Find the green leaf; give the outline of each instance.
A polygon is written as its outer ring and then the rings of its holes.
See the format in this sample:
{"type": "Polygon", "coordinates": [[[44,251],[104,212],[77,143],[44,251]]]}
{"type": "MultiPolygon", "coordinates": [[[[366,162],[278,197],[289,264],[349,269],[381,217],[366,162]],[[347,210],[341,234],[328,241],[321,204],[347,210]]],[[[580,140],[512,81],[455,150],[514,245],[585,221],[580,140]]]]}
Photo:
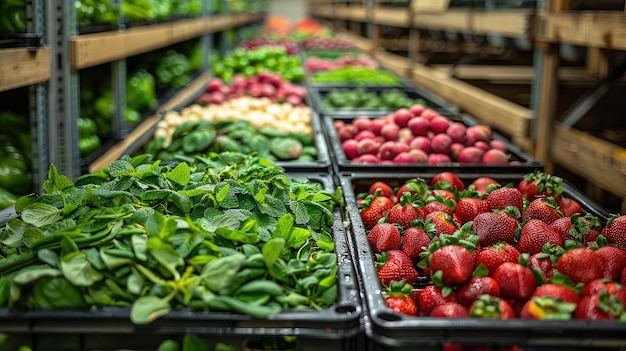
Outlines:
{"type": "Polygon", "coordinates": [[[171,190],[164,189],[162,190],[150,190],[146,191],[141,194],[141,198],[143,201],[147,201],[160,200],[167,198],[172,192],[171,190]]]}
{"type": "Polygon", "coordinates": [[[214,232],[221,237],[238,242],[252,244],[256,243],[260,241],[258,234],[254,232],[246,232],[241,230],[228,228],[219,228],[214,232]]]}
{"type": "Polygon", "coordinates": [[[225,184],[225,185],[221,187],[215,195],[216,201],[219,203],[223,202],[226,198],[229,192],[230,188],[231,187],[227,184],[225,184]]]}
{"type": "Polygon", "coordinates": [[[294,222],[294,218],[290,213],[286,213],[279,218],[277,224],[275,231],[272,233],[273,237],[283,238],[286,241],[288,241],[293,227],[294,222]]]}
{"type": "Polygon", "coordinates": [[[43,190],[48,193],[54,193],[58,191],[64,191],[62,190],[75,186],[68,177],[64,175],[59,175],[57,169],[54,164],[50,164],[47,179],[43,182],[42,187],[43,190]]]}
{"type": "Polygon", "coordinates": [[[177,207],[179,208],[182,213],[186,214],[190,213],[193,205],[193,201],[187,196],[176,192],[172,192],[171,195],[172,200],[177,207]]]}
{"type": "Polygon", "coordinates": [[[183,338],[182,346],[182,351],[209,351],[211,350],[209,345],[201,339],[198,335],[194,334],[186,334],[183,338]]]}
{"type": "Polygon", "coordinates": [[[146,279],[138,270],[133,268],[131,272],[128,276],[126,285],[129,292],[135,295],[141,295],[146,279]]]}
{"type": "Polygon", "coordinates": [[[204,237],[196,232],[191,233],[178,233],[173,236],[172,241],[172,245],[176,251],[182,258],[186,258],[204,241],[204,237]]]}
{"type": "Polygon", "coordinates": [[[129,265],[133,263],[132,259],[125,257],[121,257],[117,255],[111,253],[114,249],[100,249],[100,255],[101,259],[109,270],[114,270],[120,267],[129,265]]]}
{"type": "Polygon", "coordinates": [[[18,272],[13,277],[12,282],[22,285],[28,284],[37,280],[43,277],[53,277],[60,276],[62,273],[58,269],[54,268],[44,265],[37,265],[33,266],[26,267],[18,272]]]}
{"type": "Polygon", "coordinates": [[[143,296],[136,299],[131,308],[130,317],[131,321],[136,324],[146,324],[170,312],[171,308],[170,304],[167,300],[154,296],[143,296]]]}
{"type": "Polygon", "coordinates": [[[164,176],[168,179],[182,186],[184,186],[188,184],[190,180],[190,170],[189,165],[185,162],[180,162],[175,168],[170,171],[165,173],[164,176]]]}
{"type": "Polygon", "coordinates": [[[141,261],[146,261],[147,259],[147,237],[143,235],[136,234],[131,236],[131,242],[132,248],[136,258],[141,261]]]}
{"type": "Polygon", "coordinates": [[[287,245],[294,248],[299,248],[307,242],[311,236],[311,232],[307,229],[298,227],[294,227],[292,230],[288,240],[287,245]]]}
{"type": "Polygon", "coordinates": [[[76,243],[70,238],[66,235],[63,235],[61,241],[61,256],[65,256],[71,253],[77,252],[80,250],[79,249],[76,243]]]}
{"type": "Polygon", "coordinates": [[[129,162],[125,160],[121,159],[119,159],[110,164],[107,168],[109,172],[112,177],[118,178],[125,175],[130,175],[133,171],[134,173],[134,168],[132,164],[129,162]]]}
{"type": "Polygon", "coordinates": [[[88,287],[92,285],[96,282],[102,280],[103,276],[99,271],[95,270],[87,259],[86,253],[80,251],[71,253],[61,258],[60,263],[60,268],[65,278],[75,286],[79,286],[88,287]]]}
{"type": "Polygon", "coordinates": [[[171,339],[167,339],[160,343],[156,351],[181,351],[177,342],[171,339]]]}
{"type": "Polygon", "coordinates": [[[219,228],[225,228],[238,229],[241,223],[239,219],[235,215],[231,214],[222,214],[215,217],[209,221],[208,220],[200,219],[199,221],[200,227],[209,232],[215,232],[219,228]]]}
{"type": "Polygon", "coordinates": [[[35,203],[25,208],[21,215],[22,220],[27,223],[40,227],[51,224],[59,220],[61,216],[61,210],[53,206],[42,203],[35,203]]]}
{"type": "MultiPolygon", "coordinates": [[[[36,227],[30,227],[26,228],[22,235],[22,241],[25,246],[29,248],[33,246],[31,245],[36,241],[43,238],[44,236],[44,232],[40,229],[36,227]]],[[[5,243],[3,240],[3,243],[11,247],[10,243],[5,243]]]]}
{"type": "Polygon", "coordinates": [[[295,223],[299,225],[304,225],[308,223],[310,219],[310,217],[308,213],[307,208],[302,202],[298,201],[292,201],[289,205],[291,210],[295,215],[295,223]]]}
{"type": "Polygon", "coordinates": [[[279,237],[275,237],[263,245],[262,250],[263,256],[265,260],[267,267],[271,268],[281,254],[281,252],[285,245],[285,239],[279,237]]]}
{"type": "Polygon", "coordinates": [[[170,272],[176,281],[180,280],[180,274],[176,268],[183,265],[184,261],[170,244],[164,241],[159,237],[150,237],[147,242],[147,247],[148,251],[154,258],[160,264],[170,272]]]}
{"type": "Polygon", "coordinates": [[[235,275],[240,269],[245,257],[243,254],[236,254],[232,255],[214,259],[206,264],[203,269],[200,276],[205,286],[212,291],[216,292],[230,285],[235,275]]]}
{"type": "Polygon", "coordinates": [[[77,287],[73,285],[67,279],[60,277],[43,277],[36,282],[33,291],[32,295],[36,303],[39,308],[70,308],[83,307],[85,306],[85,302],[83,294],[77,287]]]}
{"type": "Polygon", "coordinates": [[[52,267],[58,267],[58,261],[59,257],[57,253],[55,251],[48,249],[41,249],[37,251],[37,257],[45,263],[52,267]]]}

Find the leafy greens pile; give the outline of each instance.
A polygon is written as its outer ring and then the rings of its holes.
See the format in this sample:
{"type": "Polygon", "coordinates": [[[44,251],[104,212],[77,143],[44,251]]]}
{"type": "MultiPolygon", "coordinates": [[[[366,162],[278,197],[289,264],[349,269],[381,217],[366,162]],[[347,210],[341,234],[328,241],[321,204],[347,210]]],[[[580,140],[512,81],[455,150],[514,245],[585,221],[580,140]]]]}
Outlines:
{"type": "Polygon", "coordinates": [[[262,158],[236,153],[212,153],[195,157],[192,163],[164,164],[148,155],[125,156],[98,172],[81,176],[73,183],[51,164],[42,194],[20,197],[16,204],[17,218],[11,219],[0,231],[0,306],[37,308],[82,308],[92,306],[113,306],[130,307],[130,319],[137,324],[147,323],[177,308],[214,311],[229,311],[261,318],[289,309],[328,308],[337,298],[336,277],[338,263],[332,236],[333,208],[342,203],[341,189],[331,192],[318,182],[288,176],[283,169],[262,158]]]}

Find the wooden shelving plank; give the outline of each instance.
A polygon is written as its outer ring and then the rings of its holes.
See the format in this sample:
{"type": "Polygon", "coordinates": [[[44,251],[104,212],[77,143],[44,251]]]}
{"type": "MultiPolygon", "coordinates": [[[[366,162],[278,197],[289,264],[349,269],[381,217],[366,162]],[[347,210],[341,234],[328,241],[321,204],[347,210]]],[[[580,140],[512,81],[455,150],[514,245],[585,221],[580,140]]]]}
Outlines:
{"type": "Polygon", "coordinates": [[[552,141],[550,149],[552,159],[556,162],[604,189],[626,199],[626,153],[626,149],[579,130],[555,124],[552,130],[552,141]]]}
{"type": "Polygon", "coordinates": [[[374,44],[373,41],[356,34],[346,31],[337,31],[336,36],[338,38],[344,39],[349,41],[355,45],[355,47],[365,52],[372,52],[374,48],[374,44]]]}
{"type": "Polygon", "coordinates": [[[32,51],[25,48],[5,49],[0,49],[0,91],[4,91],[26,86],[42,82],[49,80],[51,68],[50,65],[50,49],[47,47],[32,51]]]}
{"type": "Polygon", "coordinates": [[[410,24],[410,12],[405,8],[390,8],[378,7],[373,10],[373,23],[380,25],[387,25],[391,26],[404,28],[408,28],[410,24]]]}
{"type": "Polygon", "coordinates": [[[417,28],[424,29],[455,30],[460,32],[469,31],[472,25],[471,13],[470,11],[450,10],[444,13],[415,13],[413,21],[413,26],[417,28]]]}
{"type": "Polygon", "coordinates": [[[626,13],[619,11],[575,11],[556,13],[542,11],[537,14],[537,19],[535,25],[535,40],[544,42],[557,43],[566,43],[585,46],[598,47],[610,49],[626,50],[626,13]]]}
{"type": "Polygon", "coordinates": [[[533,13],[529,10],[501,10],[499,11],[475,11],[471,12],[471,32],[477,34],[481,34],[496,33],[506,37],[530,37],[530,25],[533,13]]]}
{"type": "Polygon", "coordinates": [[[366,21],[368,18],[367,9],[361,6],[357,7],[358,6],[336,6],[333,11],[335,15],[339,18],[355,21],[366,21]]]}
{"type": "MultiPolygon", "coordinates": [[[[534,70],[533,66],[491,65],[459,65],[454,67],[455,77],[462,80],[481,80],[522,83],[529,84],[535,79],[534,70]]],[[[582,67],[561,67],[558,73],[559,79],[562,83],[589,84],[597,84],[597,78],[594,77],[582,67]]],[[[432,68],[443,73],[449,73],[453,66],[451,65],[431,65],[432,68]]]]}
{"type": "Polygon", "coordinates": [[[128,152],[129,149],[139,141],[148,141],[151,136],[150,133],[161,119],[161,112],[173,109],[181,106],[188,105],[193,98],[203,89],[205,88],[212,76],[212,72],[205,72],[194,80],[190,85],[180,91],[173,97],[160,107],[155,114],[145,119],[130,132],[128,136],[108,149],[102,156],[92,162],[89,166],[88,173],[94,173],[115,161],[128,152]]]}

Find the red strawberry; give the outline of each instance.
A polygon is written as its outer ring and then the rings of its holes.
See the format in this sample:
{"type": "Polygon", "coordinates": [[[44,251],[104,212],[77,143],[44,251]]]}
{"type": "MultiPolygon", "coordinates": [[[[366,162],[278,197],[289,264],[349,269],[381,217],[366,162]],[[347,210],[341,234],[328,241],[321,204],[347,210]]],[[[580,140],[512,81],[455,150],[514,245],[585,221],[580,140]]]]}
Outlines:
{"type": "Polygon", "coordinates": [[[423,215],[426,216],[431,213],[435,212],[442,211],[450,215],[451,217],[454,213],[454,210],[452,209],[455,205],[455,204],[449,201],[448,202],[438,201],[428,201],[424,206],[422,210],[423,210],[423,215]]]}
{"type": "Polygon", "coordinates": [[[469,308],[470,316],[476,318],[499,319],[510,319],[515,318],[515,313],[512,306],[505,300],[501,298],[484,294],[486,295],[480,295],[472,304],[469,308]]]}
{"type": "Polygon", "coordinates": [[[520,301],[524,301],[528,299],[534,291],[537,285],[535,277],[531,269],[519,263],[511,262],[505,262],[496,269],[492,277],[497,281],[500,288],[502,298],[510,298],[520,301]]]}
{"type": "Polygon", "coordinates": [[[455,173],[451,172],[442,172],[437,174],[432,178],[431,182],[431,186],[435,188],[441,189],[445,189],[449,190],[456,189],[460,192],[464,190],[464,183],[455,173]]]}
{"type": "Polygon", "coordinates": [[[509,206],[513,206],[517,208],[521,213],[523,209],[523,197],[521,192],[517,188],[501,187],[490,192],[486,200],[489,204],[491,209],[498,209],[502,210],[509,206]]]}
{"type": "Polygon", "coordinates": [[[506,212],[502,211],[487,212],[479,214],[474,218],[472,225],[472,230],[474,230],[478,236],[482,246],[490,246],[503,241],[510,244],[515,244],[516,232],[520,226],[520,224],[515,215],[519,216],[519,211],[514,207],[509,207],[506,212]],[[509,214],[509,211],[513,212],[513,215],[509,214]]]}
{"type": "Polygon", "coordinates": [[[412,198],[409,193],[404,193],[401,197],[398,202],[391,208],[387,216],[387,223],[394,223],[406,228],[410,227],[412,221],[419,218],[423,216],[423,212],[418,203],[412,200],[412,198]]]}
{"type": "Polygon", "coordinates": [[[457,318],[465,318],[469,317],[469,313],[466,307],[456,302],[448,302],[443,304],[436,306],[432,311],[430,315],[432,317],[457,318]]]}
{"type": "Polygon", "coordinates": [[[561,213],[565,216],[571,216],[575,214],[579,214],[582,210],[582,209],[579,203],[575,200],[571,198],[563,196],[562,195],[560,199],[558,202],[559,208],[561,213]]]}
{"type": "Polygon", "coordinates": [[[391,250],[396,250],[400,248],[401,236],[400,230],[393,224],[389,223],[379,223],[374,226],[367,236],[368,243],[369,243],[373,253],[379,253],[391,250]]]}
{"type": "Polygon", "coordinates": [[[595,258],[598,262],[602,273],[602,277],[614,280],[619,280],[620,275],[626,264],[626,252],[614,246],[603,246],[594,251],[595,258]]]}
{"type": "Polygon", "coordinates": [[[580,300],[580,296],[573,289],[568,287],[564,285],[558,284],[548,283],[540,286],[533,292],[532,297],[547,297],[547,296],[567,302],[576,304],[580,300]]]}
{"type": "Polygon", "coordinates": [[[622,286],[626,285],[626,266],[622,271],[620,275],[619,282],[622,286]]]}
{"type": "Polygon", "coordinates": [[[384,289],[385,295],[384,301],[387,306],[388,307],[396,312],[414,316],[418,316],[418,306],[413,296],[412,286],[402,281],[391,281],[390,286],[384,289]]]}
{"type": "Polygon", "coordinates": [[[611,244],[615,244],[622,250],[626,251],[626,215],[613,214],[609,219],[606,224],[601,233],[607,240],[611,244]]]}
{"type": "Polygon", "coordinates": [[[573,303],[563,301],[550,296],[545,296],[543,297],[533,297],[526,302],[523,306],[520,313],[520,318],[525,318],[547,320],[568,320],[572,318],[572,315],[577,305],[573,303]]]}
{"type": "Polygon", "coordinates": [[[583,283],[587,283],[595,279],[601,278],[602,274],[601,268],[595,256],[593,251],[588,248],[584,248],[576,247],[562,254],[558,259],[556,266],[557,271],[571,279],[576,284],[581,282],[583,283]]]}
{"type": "Polygon", "coordinates": [[[457,196],[451,191],[444,189],[434,189],[433,191],[432,189],[430,196],[436,199],[441,202],[443,202],[447,201],[453,204],[453,205],[449,206],[453,208],[457,200],[457,196]]]}
{"type": "MultiPolygon", "coordinates": [[[[549,252],[542,252],[544,251],[537,253],[530,256],[528,260],[531,269],[538,271],[541,275],[546,281],[550,281],[554,275],[557,271],[552,260],[556,261],[556,256],[549,252]]],[[[547,250],[550,251],[552,248],[547,250]]]]}
{"type": "Polygon", "coordinates": [[[487,212],[491,211],[489,205],[486,200],[475,198],[465,197],[467,198],[462,198],[456,203],[455,212],[462,224],[473,220],[478,214],[487,212]]]}
{"type": "Polygon", "coordinates": [[[395,196],[399,199],[405,192],[409,192],[412,196],[416,196],[421,199],[425,199],[430,191],[426,182],[423,178],[416,178],[405,181],[398,189],[395,196]]]}
{"type": "Polygon", "coordinates": [[[558,201],[563,190],[561,185],[562,183],[562,178],[548,174],[537,169],[535,172],[527,174],[518,184],[518,188],[523,195],[524,198],[531,201],[536,197],[543,195],[553,197],[558,201]]]}
{"type": "Polygon", "coordinates": [[[368,193],[372,195],[380,196],[384,196],[385,197],[390,198],[396,194],[394,192],[390,185],[383,181],[375,181],[370,187],[368,193]]]}
{"type": "Polygon", "coordinates": [[[563,246],[563,241],[560,235],[550,228],[544,221],[537,219],[531,219],[523,225],[517,247],[520,252],[525,252],[531,255],[541,252],[544,244],[548,243],[551,245],[556,245],[563,246]]]}
{"type": "Polygon", "coordinates": [[[490,193],[490,192],[495,189],[500,185],[497,181],[492,178],[488,177],[479,177],[474,180],[470,185],[471,189],[472,189],[483,195],[486,194],[490,193]]]}
{"type": "Polygon", "coordinates": [[[418,293],[417,298],[420,314],[423,316],[429,316],[434,308],[439,305],[449,302],[454,302],[456,301],[453,295],[444,295],[443,291],[440,288],[433,285],[428,285],[418,293]]]}
{"type": "Polygon", "coordinates": [[[549,225],[555,220],[564,216],[558,209],[558,206],[554,199],[549,197],[538,197],[531,201],[522,214],[522,221],[529,219],[539,219],[543,221],[549,225]]]}
{"type": "Polygon", "coordinates": [[[368,196],[362,203],[360,207],[360,214],[366,229],[371,229],[378,223],[380,219],[386,216],[389,210],[393,207],[393,203],[389,198],[380,196],[376,197],[372,196],[370,197],[368,196]]]}
{"type": "Polygon", "coordinates": [[[613,295],[617,296],[622,300],[624,290],[622,285],[614,281],[609,280],[604,278],[600,278],[591,281],[584,285],[584,286],[580,292],[580,296],[585,296],[598,294],[600,291],[605,290],[609,295],[613,295]]]}
{"type": "Polygon", "coordinates": [[[482,264],[487,270],[487,275],[492,276],[496,269],[504,262],[518,262],[521,253],[513,246],[505,242],[500,242],[490,246],[484,247],[477,253],[475,263],[476,267],[482,264]]]}
{"type": "Polygon", "coordinates": [[[584,217],[580,217],[578,213],[571,216],[562,217],[554,221],[550,225],[551,228],[561,235],[563,241],[568,240],[574,240],[579,243],[583,244],[596,240],[599,234],[600,224],[599,219],[595,216],[588,214],[584,217]]]}
{"type": "Polygon", "coordinates": [[[403,280],[409,284],[415,283],[419,277],[419,273],[414,268],[412,260],[403,252],[399,250],[391,250],[377,255],[377,275],[382,284],[388,286],[392,280],[400,281],[403,280]]]}
{"type": "Polygon", "coordinates": [[[475,276],[458,288],[455,295],[457,301],[465,307],[469,307],[478,296],[485,294],[498,297],[500,296],[500,288],[496,280],[490,277],[483,277],[475,276]]]}
{"type": "Polygon", "coordinates": [[[596,320],[613,320],[620,319],[624,312],[624,306],[617,296],[608,294],[606,290],[599,291],[599,293],[582,297],[574,313],[575,318],[579,319],[596,320]]]}
{"type": "Polygon", "coordinates": [[[470,278],[474,269],[475,253],[474,253],[477,237],[469,232],[469,225],[465,225],[462,229],[457,231],[452,235],[441,235],[433,239],[429,248],[429,252],[421,255],[425,258],[417,265],[422,268],[428,267],[431,273],[431,278],[436,286],[446,286],[450,287],[462,284],[470,278]],[[463,235],[470,233],[467,237],[463,235]]]}
{"type": "Polygon", "coordinates": [[[436,233],[433,224],[426,225],[421,222],[424,229],[419,227],[410,227],[404,231],[401,247],[401,250],[407,254],[410,258],[418,258],[422,252],[428,251],[428,247],[432,239],[436,233]]]}
{"type": "Polygon", "coordinates": [[[434,226],[436,231],[436,235],[447,234],[451,234],[460,228],[459,227],[458,222],[454,221],[454,217],[443,211],[435,211],[425,216],[426,222],[427,223],[431,222],[434,226]]]}

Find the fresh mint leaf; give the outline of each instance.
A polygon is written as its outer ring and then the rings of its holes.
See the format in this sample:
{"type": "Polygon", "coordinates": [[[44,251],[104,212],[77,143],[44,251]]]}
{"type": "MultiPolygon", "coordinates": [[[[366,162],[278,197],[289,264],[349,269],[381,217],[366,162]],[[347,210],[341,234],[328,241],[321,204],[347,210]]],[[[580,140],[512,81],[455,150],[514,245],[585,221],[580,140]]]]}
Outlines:
{"type": "Polygon", "coordinates": [[[180,274],[176,268],[183,265],[184,261],[170,244],[164,241],[159,237],[150,237],[147,242],[147,249],[151,256],[164,268],[172,275],[175,281],[180,280],[180,274]]]}
{"type": "Polygon", "coordinates": [[[294,218],[290,213],[286,213],[281,217],[278,220],[276,228],[272,235],[274,237],[281,238],[288,242],[290,237],[294,222],[294,218]]]}
{"type": "Polygon", "coordinates": [[[264,202],[257,202],[257,205],[260,212],[274,217],[280,217],[286,213],[285,203],[267,194],[265,194],[264,198],[264,202]]]}
{"type": "Polygon", "coordinates": [[[48,205],[40,203],[34,203],[25,208],[22,212],[21,217],[24,222],[39,227],[47,226],[57,221],[61,218],[61,210],[53,206],[48,205]]]}
{"type": "Polygon", "coordinates": [[[299,248],[306,243],[309,239],[311,235],[309,230],[304,228],[298,227],[294,227],[292,230],[288,240],[287,245],[294,248],[299,248]]]}
{"type": "Polygon", "coordinates": [[[310,221],[310,217],[308,213],[307,208],[302,202],[298,201],[293,201],[289,202],[289,207],[291,211],[295,214],[295,223],[299,225],[305,225],[310,221]]]}
{"type": "Polygon", "coordinates": [[[200,277],[207,288],[212,291],[216,292],[230,285],[236,274],[240,269],[245,257],[243,254],[236,254],[219,258],[212,260],[205,265],[200,275],[200,277]]]}
{"type": "Polygon", "coordinates": [[[15,274],[12,280],[15,284],[25,285],[34,282],[43,277],[55,277],[63,275],[58,269],[51,267],[47,265],[35,265],[33,266],[25,267],[15,274]]]}
{"type": "Polygon", "coordinates": [[[133,303],[130,314],[130,318],[132,322],[139,325],[148,323],[162,316],[167,314],[172,310],[169,301],[155,296],[149,295],[140,297],[133,303]]]}
{"type": "Polygon", "coordinates": [[[64,256],[60,260],[60,268],[65,278],[75,286],[88,287],[103,279],[103,274],[93,268],[87,258],[86,253],[78,251],[79,252],[74,252],[64,256]]]}
{"type": "Polygon", "coordinates": [[[48,193],[61,192],[66,189],[75,186],[68,177],[64,175],[59,175],[57,168],[52,164],[50,164],[48,172],[47,179],[43,182],[42,187],[43,190],[48,193]]]}
{"type": "Polygon", "coordinates": [[[134,168],[132,164],[128,161],[127,160],[119,159],[110,164],[107,168],[109,172],[109,174],[113,177],[120,177],[126,175],[128,175],[134,172],[134,168]]]}
{"type": "Polygon", "coordinates": [[[262,253],[268,268],[271,268],[280,256],[282,251],[285,246],[286,240],[280,237],[275,237],[263,245],[262,249],[262,253]]]}
{"type": "Polygon", "coordinates": [[[186,214],[190,213],[193,206],[193,201],[187,196],[181,194],[177,192],[172,192],[171,195],[172,201],[178,208],[182,213],[182,214],[186,214]]]}
{"type": "Polygon", "coordinates": [[[190,170],[189,165],[185,162],[181,162],[173,169],[165,173],[164,175],[166,178],[179,185],[184,186],[188,184],[190,180],[190,170]]]}

